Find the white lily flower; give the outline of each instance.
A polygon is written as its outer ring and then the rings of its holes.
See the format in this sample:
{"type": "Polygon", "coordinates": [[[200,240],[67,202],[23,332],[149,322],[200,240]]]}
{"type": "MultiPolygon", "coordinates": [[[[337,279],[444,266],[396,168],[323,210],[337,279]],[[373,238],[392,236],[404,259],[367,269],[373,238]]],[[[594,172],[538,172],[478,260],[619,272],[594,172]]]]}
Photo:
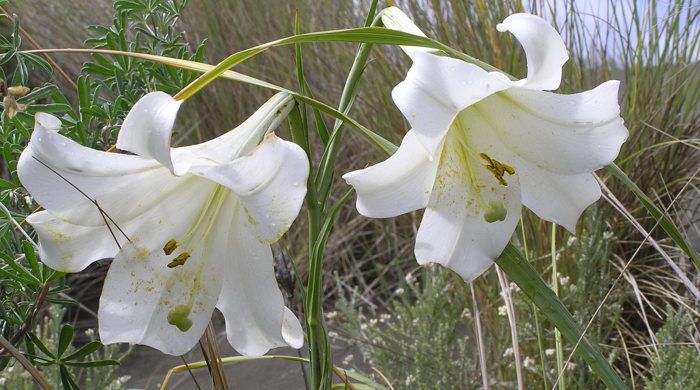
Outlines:
{"type": "Polygon", "coordinates": [[[41,259],[53,269],[76,273],[98,259],[114,257],[101,294],[99,313],[99,331],[102,343],[128,342],[148,345],[169,354],[180,355],[192,348],[202,335],[215,307],[224,314],[229,343],[243,355],[261,355],[274,347],[288,345],[299,349],[303,344],[303,331],[296,316],[285,305],[274,275],[272,253],[269,245],[284,234],[298,213],[305,196],[309,166],[305,152],[296,144],[282,140],[271,133],[292,109],[295,101],[287,94],[275,95],[239,127],[211,141],[187,147],[170,148],[171,131],[181,102],[161,92],[147,94],[137,102],[127,116],[119,134],[117,146],[136,155],[101,152],[84,147],[59,134],[61,120],[47,114],[37,114],[35,129],[30,142],[19,161],[18,172],[22,182],[38,203],[47,209],[26,218],[39,235],[41,259]]]}
{"type": "MultiPolygon", "coordinates": [[[[419,263],[435,262],[451,268],[469,282],[489,267],[507,244],[518,222],[522,203],[543,219],[557,223],[574,233],[577,220],[584,209],[601,197],[601,192],[592,172],[613,162],[628,134],[621,117],[617,97],[619,81],[609,81],[583,93],[564,95],[543,91],[559,88],[561,68],[568,56],[561,37],[546,21],[534,15],[514,14],[497,26],[498,31],[510,31],[521,43],[527,56],[528,74],[526,79],[515,81],[498,72],[488,72],[475,65],[456,59],[433,54],[430,49],[410,47],[403,50],[414,60],[405,80],[396,86],[392,94],[394,101],[412,126],[397,152],[385,161],[365,169],[348,173],[344,177],[358,193],[357,208],[362,215],[378,218],[391,217],[422,208],[426,209],[416,239],[415,255],[419,263]]],[[[423,34],[397,7],[386,10],[383,19],[385,26],[416,34],[423,34]]]]}

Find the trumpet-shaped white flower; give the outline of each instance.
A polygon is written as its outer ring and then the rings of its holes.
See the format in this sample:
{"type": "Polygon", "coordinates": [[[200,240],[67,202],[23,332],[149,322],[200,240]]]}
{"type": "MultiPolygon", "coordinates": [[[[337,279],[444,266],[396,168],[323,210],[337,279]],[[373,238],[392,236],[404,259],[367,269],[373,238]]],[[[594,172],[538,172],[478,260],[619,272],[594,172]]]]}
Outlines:
{"type": "Polygon", "coordinates": [[[201,337],[215,307],[224,314],[229,343],[243,355],[260,355],[273,347],[289,345],[299,349],[303,344],[303,333],[297,318],[286,308],[274,275],[272,254],[269,244],[275,241],[287,230],[299,211],[306,192],[308,161],[303,150],[295,144],[282,140],[271,133],[295,104],[289,95],[277,94],[239,127],[211,141],[187,147],[170,148],[171,132],[180,103],[165,93],[156,92],[147,95],[137,102],[126,118],[119,134],[117,146],[136,155],[100,152],[82,146],[59,134],[61,120],[47,114],[38,114],[30,143],[19,159],[18,173],[23,184],[45,210],[31,215],[27,219],[39,236],[41,257],[46,264],[59,271],[78,272],[98,259],[114,257],[103,287],[99,310],[99,333],[103,343],[125,342],[145,344],[175,356],[187,352],[201,337]]]}
{"type": "MultiPolygon", "coordinates": [[[[451,268],[467,280],[471,280],[488,268],[507,244],[518,222],[522,203],[542,218],[559,224],[574,232],[577,219],[584,209],[600,197],[600,189],[592,172],[613,161],[628,133],[620,116],[617,98],[619,81],[608,81],[592,90],[572,95],[562,95],[543,91],[559,88],[562,67],[569,56],[559,34],[541,18],[526,14],[514,14],[497,26],[498,31],[510,31],[521,43],[527,56],[528,74],[526,79],[515,81],[498,72],[488,72],[477,66],[457,59],[432,54],[428,48],[404,47],[404,51],[414,60],[405,80],[393,89],[393,99],[414,129],[406,134],[398,151],[385,161],[365,169],[348,173],[344,177],[358,193],[357,208],[361,214],[376,218],[391,217],[422,208],[426,209],[416,239],[415,255],[419,263],[436,262],[451,268]]],[[[423,35],[409,18],[395,7],[384,13],[383,22],[387,27],[423,35]]]]}

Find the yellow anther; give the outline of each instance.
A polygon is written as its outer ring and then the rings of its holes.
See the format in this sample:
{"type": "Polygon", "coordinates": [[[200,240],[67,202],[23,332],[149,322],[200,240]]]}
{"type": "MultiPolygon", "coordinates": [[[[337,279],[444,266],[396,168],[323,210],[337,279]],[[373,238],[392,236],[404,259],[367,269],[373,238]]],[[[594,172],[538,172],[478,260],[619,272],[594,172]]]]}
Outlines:
{"type": "Polygon", "coordinates": [[[163,248],[165,255],[170,255],[178,246],[177,241],[173,239],[172,239],[168,241],[163,248]]]}
{"type": "Polygon", "coordinates": [[[488,163],[485,167],[490,171],[503,187],[509,185],[503,178],[505,173],[512,175],[516,172],[511,166],[502,163],[492,158],[484,153],[480,153],[480,157],[488,163]]]}
{"type": "Polygon", "coordinates": [[[184,265],[187,260],[189,259],[191,253],[185,252],[179,255],[172,261],[167,265],[170,268],[174,268],[178,266],[184,265]]]}

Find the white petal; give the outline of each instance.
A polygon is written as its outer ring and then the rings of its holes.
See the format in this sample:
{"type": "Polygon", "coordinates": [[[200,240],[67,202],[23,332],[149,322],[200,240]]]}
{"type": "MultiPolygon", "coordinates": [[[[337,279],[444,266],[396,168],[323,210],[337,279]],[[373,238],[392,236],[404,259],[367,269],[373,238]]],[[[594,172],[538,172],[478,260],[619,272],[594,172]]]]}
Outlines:
{"type": "Polygon", "coordinates": [[[535,15],[521,13],[509,16],[500,24],[496,27],[500,32],[510,31],[518,40],[525,50],[527,60],[528,74],[526,79],[520,81],[518,85],[531,89],[540,90],[553,90],[558,88],[561,80],[562,66],[568,59],[568,54],[562,38],[554,28],[545,20],[535,15]]]}
{"type": "Polygon", "coordinates": [[[309,171],[309,164],[305,152],[296,144],[282,140],[271,132],[253,152],[230,163],[198,171],[194,169],[192,173],[224,185],[232,190],[239,196],[243,210],[246,216],[245,221],[246,226],[253,231],[257,239],[264,243],[275,242],[285,233],[298,214],[306,193],[306,183],[309,171]]]}
{"type": "Polygon", "coordinates": [[[383,162],[364,169],[347,173],[342,177],[357,191],[357,208],[359,213],[365,216],[375,218],[383,218],[395,216],[426,207],[430,198],[430,194],[435,180],[439,158],[439,154],[435,157],[429,155],[425,149],[419,142],[413,129],[406,134],[397,152],[383,162]]]}
{"type": "Polygon", "coordinates": [[[288,94],[281,92],[273,96],[252,115],[237,127],[216,138],[200,144],[172,149],[172,156],[176,175],[183,175],[193,170],[201,171],[206,168],[231,162],[237,158],[244,156],[252,152],[267,134],[275,130],[285,119],[295,104],[294,99],[288,94]]]}
{"type": "MultiPolygon", "coordinates": [[[[182,265],[169,269],[168,264],[188,247],[178,248],[168,256],[164,252],[165,239],[154,237],[154,231],[159,229],[156,221],[151,225],[146,225],[132,237],[132,243],[126,244],[114,260],[107,275],[100,300],[99,319],[100,338],[103,343],[129,342],[148,345],[170,355],[181,355],[191,349],[200,338],[209,321],[221,290],[223,278],[223,260],[231,255],[228,242],[235,201],[229,197],[224,199],[225,207],[220,207],[209,230],[204,222],[197,229],[197,234],[205,234],[204,238],[191,252],[190,258],[182,265]],[[191,320],[191,327],[181,329],[176,325],[191,320]],[[175,316],[175,323],[170,316],[175,316]]],[[[199,215],[201,208],[181,205],[181,214],[177,225],[168,230],[165,236],[176,240],[182,237],[199,215]]]]}
{"type": "Polygon", "coordinates": [[[31,224],[39,237],[40,245],[40,257],[43,262],[53,269],[64,272],[79,272],[95,261],[104,258],[112,258],[118,251],[118,246],[109,232],[104,226],[86,226],[76,225],[58,218],[46,211],[41,211],[27,217],[26,221],[31,224]]]}
{"type": "Polygon", "coordinates": [[[240,214],[234,224],[229,238],[230,252],[222,271],[224,280],[217,307],[223,314],[226,320],[227,337],[232,346],[240,353],[247,356],[258,356],[266,353],[269,349],[290,344],[296,348],[300,345],[299,334],[300,325],[294,316],[286,313],[282,297],[274,275],[272,254],[269,246],[258,242],[243,225],[246,215],[240,214]]]}
{"type": "Polygon", "coordinates": [[[118,136],[116,144],[117,148],[131,152],[143,157],[156,160],[172,172],[174,170],[170,155],[171,133],[180,105],[182,101],[175,100],[169,95],[163,92],[152,92],[141,98],[132,108],[125,119],[118,136]]]}
{"type": "MultiPolygon", "coordinates": [[[[393,6],[385,9],[381,12],[381,19],[384,26],[390,29],[401,31],[415,35],[426,37],[426,36],[405,13],[398,8],[393,6]]],[[[410,46],[400,46],[403,51],[412,59],[413,59],[416,52],[427,52],[433,50],[429,48],[410,46]]]]}
{"type": "Polygon", "coordinates": [[[23,184],[39,204],[56,216],[74,223],[97,226],[104,223],[103,218],[92,201],[96,200],[115,221],[123,221],[144,213],[162,198],[163,194],[179,184],[178,180],[153,160],[146,160],[137,156],[100,152],[80,145],[56,132],[37,125],[27,148],[20,157],[18,164],[18,173],[23,184]]]}
{"type": "Polygon", "coordinates": [[[416,53],[413,65],[410,69],[405,80],[397,85],[392,92],[394,101],[412,126],[419,140],[423,144],[430,155],[434,154],[453,119],[460,111],[494,93],[509,88],[513,84],[505,75],[495,72],[487,72],[475,65],[460,60],[423,53],[416,53]]]}
{"type": "Polygon", "coordinates": [[[501,185],[491,173],[483,166],[483,161],[469,152],[468,158],[458,142],[453,142],[452,137],[448,135],[430,204],[425,213],[417,234],[415,252],[416,258],[420,264],[431,262],[439,263],[455,271],[466,281],[471,281],[487,269],[500,254],[508,242],[513,233],[520,216],[520,193],[517,175],[507,176],[508,186],[501,185]],[[484,210],[471,181],[473,177],[485,204],[489,204],[492,200],[500,202],[506,211],[505,220],[487,223],[484,217],[484,210]],[[472,168],[472,175],[465,167],[468,160],[472,168]]]}
{"type": "Polygon", "coordinates": [[[285,307],[284,311],[282,327],[282,336],[285,342],[292,348],[299,349],[303,347],[304,343],[304,331],[297,317],[289,308],[285,307]]]}
{"type": "Polygon", "coordinates": [[[508,149],[540,168],[557,173],[570,175],[594,171],[612,162],[618,154],[621,146],[629,134],[619,113],[619,107],[617,103],[617,93],[618,81],[609,81],[592,90],[572,95],[563,95],[546,92],[515,88],[492,95],[473,107],[488,122],[491,129],[508,149]]]}
{"type": "Polygon", "coordinates": [[[583,210],[599,199],[601,195],[600,187],[591,173],[587,173],[576,175],[561,175],[538,169],[532,165],[518,164],[518,170],[521,182],[522,200],[523,204],[534,212],[541,218],[563,226],[572,233],[576,233],[576,223],[583,210]]]}
{"type": "Polygon", "coordinates": [[[519,156],[507,148],[496,135],[488,123],[475,107],[471,107],[460,114],[458,118],[462,130],[468,134],[469,144],[480,153],[486,153],[492,158],[513,168],[519,177],[521,187],[522,203],[533,211],[541,218],[562,225],[574,233],[577,220],[584,209],[600,197],[600,188],[590,172],[574,175],[562,175],[545,170],[519,156]]]}

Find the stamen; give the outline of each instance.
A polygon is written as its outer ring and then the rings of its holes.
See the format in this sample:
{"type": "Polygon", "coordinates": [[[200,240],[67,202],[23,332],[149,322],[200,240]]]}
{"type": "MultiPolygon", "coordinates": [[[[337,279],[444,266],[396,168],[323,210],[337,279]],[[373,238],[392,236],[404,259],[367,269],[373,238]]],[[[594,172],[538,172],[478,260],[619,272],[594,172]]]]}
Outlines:
{"type": "Polygon", "coordinates": [[[172,268],[174,268],[178,266],[184,265],[186,261],[190,258],[190,253],[188,252],[184,252],[179,255],[173,260],[169,263],[168,262],[167,267],[172,268]]]}
{"type": "Polygon", "coordinates": [[[168,241],[163,248],[165,255],[170,255],[178,246],[177,241],[173,239],[172,239],[168,241]]]}
{"type": "Polygon", "coordinates": [[[484,153],[479,153],[480,157],[488,163],[485,167],[490,171],[503,187],[509,185],[503,178],[505,173],[512,175],[516,172],[511,166],[504,164],[492,158],[484,153]]]}

